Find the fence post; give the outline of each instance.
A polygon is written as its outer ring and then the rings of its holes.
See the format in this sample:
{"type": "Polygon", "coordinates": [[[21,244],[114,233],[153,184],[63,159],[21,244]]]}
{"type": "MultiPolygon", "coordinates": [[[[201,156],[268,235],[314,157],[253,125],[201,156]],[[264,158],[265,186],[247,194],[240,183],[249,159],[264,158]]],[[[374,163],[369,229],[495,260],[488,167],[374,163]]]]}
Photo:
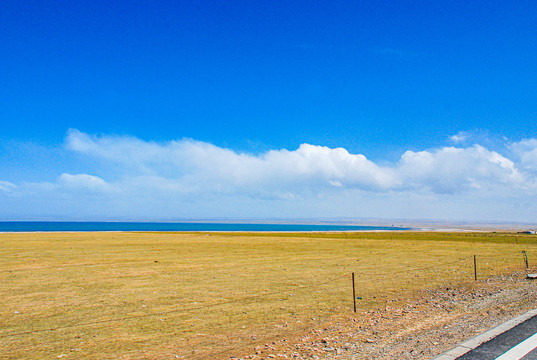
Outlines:
{"type": "Polygon", "coordinates": [[[477,281],[477,270],[476,255],[473,256],[474,262],[474,280],[477,281]]]}
{"type": "Polygon", "coordinates": [[[529,266],[527,254],[525,250],[522,251],[525,263],[526,269],[526,271],[529,271],[529,266]]]}
{"type": "Polygon", "coordinates": [[[353,301],[354,313],[356,313],[356,302],[355,285],[355,275],[353,271],[352,276],[352,281],[353,297],[353,301]]]}

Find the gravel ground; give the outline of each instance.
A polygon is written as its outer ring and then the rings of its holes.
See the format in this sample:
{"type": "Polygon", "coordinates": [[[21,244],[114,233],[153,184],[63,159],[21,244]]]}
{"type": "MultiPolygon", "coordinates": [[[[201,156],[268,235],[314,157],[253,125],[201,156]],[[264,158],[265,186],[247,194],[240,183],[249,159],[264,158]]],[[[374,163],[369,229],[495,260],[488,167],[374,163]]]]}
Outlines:
{"type": "Polygon", "coordinates": [[[240,357],[230,357],[230,359],[267,359],[278,358],[301,359],[429,359],[480,333],[504,322],[529,310],[537,307],[537,280],[527,280],[522,272],[481,281],[472,289],[456,289],[448,288],[423,291],[417,298],[410,303],[390,306],[390,302],[382,309],[359,312],[355,316],[315,329],[294,339],[279,339],[268,344],[256,345],[250,354],[240,357]]]}

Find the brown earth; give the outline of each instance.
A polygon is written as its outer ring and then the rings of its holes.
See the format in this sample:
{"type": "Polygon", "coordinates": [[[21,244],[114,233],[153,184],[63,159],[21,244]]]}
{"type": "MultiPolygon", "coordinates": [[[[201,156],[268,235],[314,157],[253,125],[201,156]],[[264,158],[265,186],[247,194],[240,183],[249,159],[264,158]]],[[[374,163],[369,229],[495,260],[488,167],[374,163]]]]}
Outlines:
{"type": "Polygon", "coordinates": [[[537,307],[537,280],[526,280],[524,273],[516,272],[509,276],[501,276],[477,282],[472,287],[462,288],[447,288],[422,291],[416,299],[403,305],[394,298],[392,307],[389,300],[384,308],[362,312],[358,311],[354,316],[335,322],[331,322],[294,338],[278,339],[266,344],[258,344],[245,353],[249,355],[224,357],[232,359],[270,359],[274,358],[321,359],[429,359],[480,333],[500,324],[527,311],[537,307]]]}

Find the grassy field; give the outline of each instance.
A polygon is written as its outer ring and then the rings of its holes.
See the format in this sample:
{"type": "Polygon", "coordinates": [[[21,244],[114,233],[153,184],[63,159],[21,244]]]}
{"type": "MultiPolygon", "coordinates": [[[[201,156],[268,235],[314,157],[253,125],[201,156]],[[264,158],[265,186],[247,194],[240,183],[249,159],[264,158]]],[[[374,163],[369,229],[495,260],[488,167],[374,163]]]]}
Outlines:
{"type": "Polygon", "coordinates": [[[0,234],[0,354],[9,359],[34,358],[137,359],[144,358],[167,359],[182,357],[186,359],[217,359],[275,338],[289,336],[331,320],[352,316],[352,294],[351,273],[356,272],[356,293],[359,310],[406,302],[422,290],[446,286],[468,287],[477,286],[473,279],[473,254],[477,255],[479,279],[524,269],[521,251],[526,250],[531,263],[537,259],[537,236],[516,234],[384,232],[380,233],[258,234],[117,233],[64,233],[0,234]]]}

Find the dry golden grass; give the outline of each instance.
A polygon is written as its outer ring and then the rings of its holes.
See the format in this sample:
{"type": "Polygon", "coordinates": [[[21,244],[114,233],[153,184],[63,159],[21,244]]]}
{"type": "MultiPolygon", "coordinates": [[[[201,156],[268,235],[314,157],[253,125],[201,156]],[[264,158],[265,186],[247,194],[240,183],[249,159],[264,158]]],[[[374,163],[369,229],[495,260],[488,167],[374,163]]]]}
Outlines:
{"type": "Polygon", "coordinates": [[[9,359],[33,358],[138,359],[142,358],[171,359],[177,355],[186,359],[207,358],[224,358],[229,349],[264,343],[276,337],[287,336],[328,320],[351,316],[352,312],[351,271],[355,273],[359,309],[366,309],[384,305],[387,300],[403,303],[424,289],[442,286],[473,287],[473,255],[477,253],[479,279],[523,269],[521,250],[526,250],[531,262],[537,259],[537,237],[528,235],[478,233],[399,233],[241,234],[133,233],[81,233],[0,234],[0,354],[9,359]]]}

